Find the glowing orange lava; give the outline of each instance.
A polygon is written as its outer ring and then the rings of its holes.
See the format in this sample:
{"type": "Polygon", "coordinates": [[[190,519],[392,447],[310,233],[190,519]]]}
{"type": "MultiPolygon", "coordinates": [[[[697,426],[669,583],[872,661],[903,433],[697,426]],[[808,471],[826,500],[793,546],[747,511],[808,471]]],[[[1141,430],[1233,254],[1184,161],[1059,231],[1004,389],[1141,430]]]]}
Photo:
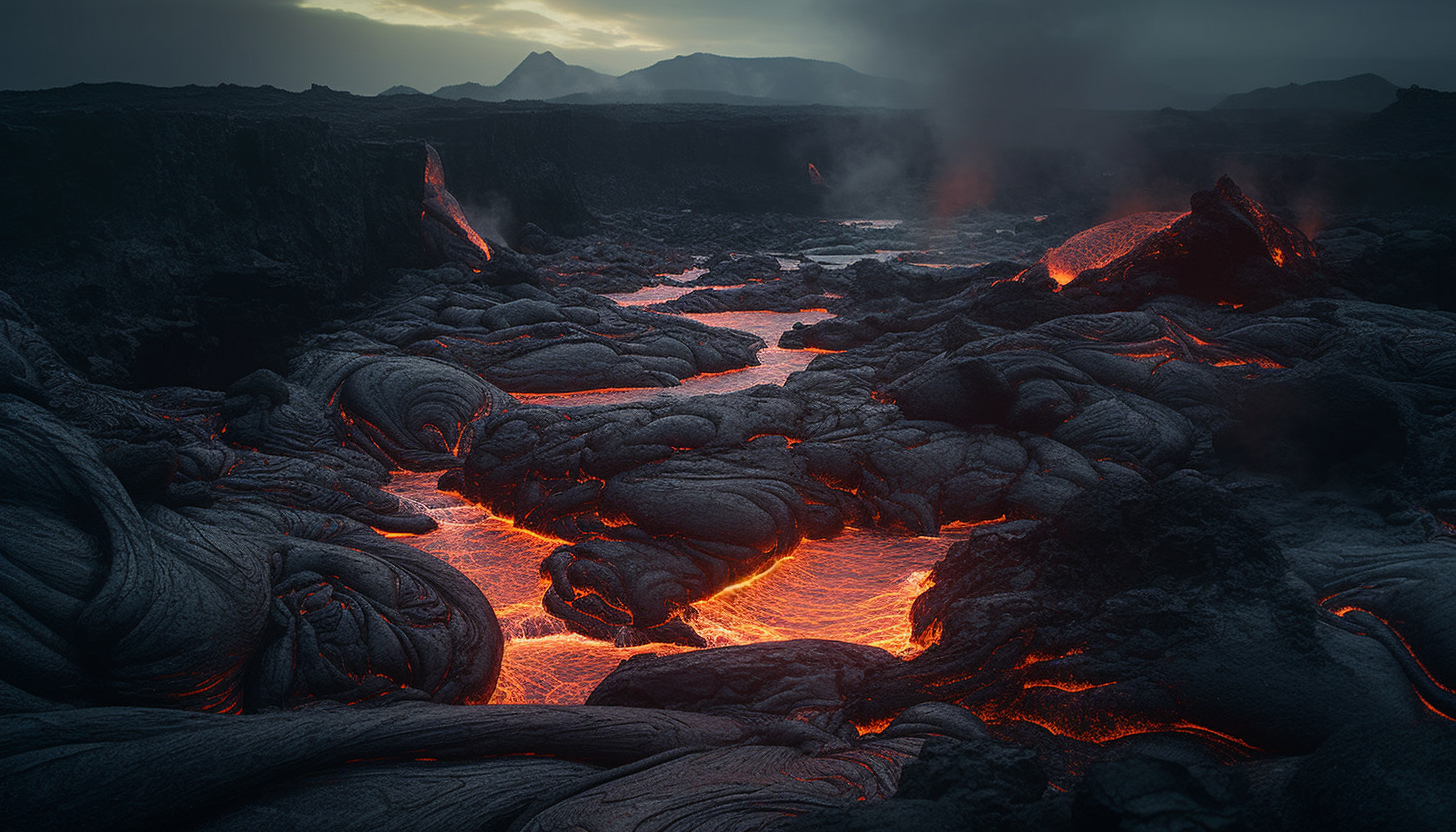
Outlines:
{"type": "Polygon", "coordinates": [[[1149,237],[1167,228],[1186,214],[1174,212],[1143,212],[1102,224],[1077,234],[1061,245],[1048,251],[1042,258],[1052,279],[1061,286],[1067,284],[1083,271],[1104,266],[1133,249],[1149,237]]]}
{"type": "Polygon", "coordinates": [[[432,213],[443,214],[439,218],[452,232],[463,236],[483,254],[486,260],[490,260],[492,256],[490,248],[471,226],[459,204],[445,187],[443,167],[437,152],[427,144],[427,160],[425,174],[425,188],[424,213],[432,213]]]}
{"type": "MultiPolygon", "coordinates": [[[[967,534],[969,523],[948,526],[941,538],[911,538],[878,530],[851,529],[832,540],[807,541],[768,571],[697,604],[691,623],[712,647],[799,638],[823,638],[877,646],[907,658],[922,649],[910,639],[909,609],[928,581],[929,570],[954,540],[967,534]]],[[[555,548],[556,542],[526,533],[481,508],[434,489],[436,475],[396,473],[388,490],[422,507],[439,523],[439,530],[408,540],[411,544],[444,560],[480,586],[494,608],[507,638],[503,667],[493,703],[580,704],[600,680],[623,660],[639,653],[669,654],[691,649],[660,644],[623,648],[568,632],[562,623],[541,611],[543,583],[538,574],[540,562],[555,548]]]]}
{"type": "Polygon", "coordinates": [[[1165,315],[1158,315],[1164,326],[1164,334],[1157,338],[1128,344],[1114,353],[1120,356],[1137,360],[1153,360],[1160,369],[1166,362],[1177,360],[1201,363],[1219,367],[1238,367],[1266,369],[1282,369],[1283,365],[1270,357],[1252,352],[1240,352],[1199,335],[1165,315]]]}
{"type": "Polygon", "coordinates": [[[735,312],[686,314],[682,316],[711,326],[729,328],[751,333],[763,338],[767,346],[757,353],[760,365],[721,373],[702,374],[684,379],[681,386],[669,388],[629,388],[568,393],[512,394],[523,402],[556,406],[578,406],[637,402],[663,395],[679,396],[724,393],[745,389],[761,384],[782,384],[791,373],[804,369],[815,356],[807,350],[789,350],[778,347],[779,336],[796,322],[812,324],[835,316],[821,310],[789,313],[771,312],[735,312]]]}
{"type": "Polygon", "coordinates": [[[1104,743],[1134,735],[1171,732],[1191,735],[1242,756],[1260,753],[1261,749],[1235,736],[1187,721],[1137,715],[1112,713],[1094,709],[1080,709],[1071,704],[1048,715],[1040,709],[1027,708],[1019,703],[1003,709],[985,709],[977,715],[991,725],[1020,721],[1036,724],[1053,734],[1088,743],[1104,743]]]}
{"type": "MultiPolygon", "coordinates": [[[[1353,612],[1368,617],[1384,628],[1402,648],[1415,668],[1425,677],[1425,681],[1436,689],[1448,695],[1456,696],[1456,691],[1441,681],[1430,671],[1403,634],[1387,619],[1361,607],[1349,605],[1326,606],[1334,615],[1348,619],[1353,612]]],[[[1455,717],[1439,708],[1428,700],[1422,693],[1419,687],[1413,683],[1412,686],[1417,697],[1429,711],[1447,720],[1456,721],[1455,717]]]]}
{"type": "MultiPolygon", "coordinates": [[[[644,306],[671,301],[698,289],[707,288],[714,290],[741,288],[748,284],[732,284],[728,285],[715,285],[710,287],[661,285],[645,287],[637,291],[618,293],[608,293],[601,295],[612,300],[621,306],[644,306]]],[[[688,280],[707,271],[703,269],[691,269],[682,275],[682,280],[688,280]]]]}

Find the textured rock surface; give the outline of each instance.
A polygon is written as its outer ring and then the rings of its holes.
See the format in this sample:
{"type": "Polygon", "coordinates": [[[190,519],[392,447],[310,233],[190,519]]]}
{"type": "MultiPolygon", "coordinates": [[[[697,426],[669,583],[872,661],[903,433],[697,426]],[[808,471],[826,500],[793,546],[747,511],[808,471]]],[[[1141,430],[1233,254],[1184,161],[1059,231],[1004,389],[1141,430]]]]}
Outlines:
{"type": "Polygon", "coordinates": [[[498,674],[502,639],[490,606],[475,586],[431,557],[381,537],[366,525],[418,532],[434,525],[379,489],[388,475],[372,458],[296,429],[325,430],[329,420],[294,407],[282,379],[259,377],[230,396],[176,388],[132,395],[84,382],[68,370],[7,298],[4,308],[8,375],[0,411],[0,444],[16,475],[4,482],[6,628],[9,655],[0,684],[7,711],[69,705],[128,705],[236,712],[324,698],[352,701],[385,696],[453,702],[488,696],[498,674]],[[247,420],[252,431],[268,426],[269,452],[227,444],[222,409],[258,414],[272,400],[278,417],[247,420]]]}
{"type": "Polygon", "coordinates": [[[315,818],[321,829],[348,829],[370,819],[391,828],[426,828],[442,822],[467,822],[489,828],[557,829],[588,822],[610,829],[748,829],[790,814],[891,794],[900,765],[918,750],[918,740],[884,740],[850,748],[808,725],[785,723],[758,727],[725,717],[614,707],[450,707],[420,703],[404,703],[384,708],[315,707],[271,714],[235,717],[147,709],[101,708],[0,717],[6,739],[0,763],[7,817],[22,829],[41,824],[72,828],[96,824],[125,830],[192,825],[221,829],[259,829],[283,819],[315,818]],[[68,784],[90,782],[85,794],[74,794],[68,784]]]}

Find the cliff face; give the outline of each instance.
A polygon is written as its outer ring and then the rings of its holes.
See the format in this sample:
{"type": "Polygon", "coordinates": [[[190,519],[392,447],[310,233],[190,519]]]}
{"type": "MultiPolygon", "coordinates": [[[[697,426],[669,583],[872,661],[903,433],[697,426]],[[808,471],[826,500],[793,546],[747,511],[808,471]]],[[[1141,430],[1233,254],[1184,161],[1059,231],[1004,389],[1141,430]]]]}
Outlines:
{"type": "Polygon", "coordinates": [[[483,234],[509,239],[528,220],[555,234],[584,234],[590,219],[582,193],[591,190],[594,207],[611,212],[641,205],[718,210],[816,210],[822,189],[809,188],[804,165],[817,141],[858,117],[830,118],[817,135],[802,139],[824,114],[769,114],[740,121],[696,108],[665,114],[542,106],[361,98],[320,88],[304,93],[234,87],[158,89],[128,85],[87,85],[34,93],[0,93],[0,274],[0,289],[13,295],[70,363],[100,381],[131,387],[183,384],[217,388],[260,366],[283,370],[296,336],[346,314],[391,284],[390,270],[423,265],[419,223],[426,140],[440,148],[452,188],[483,234]]]}
{"type": "Polygon", "coordinates": [[[35,318],[72,363],[100,378],[141,386],[181,382],[217,385],[254,368],[259,355],[270,366],[283,361],[283,343],[329,316],[327,311],[386,285],[389,268],[415,264],[420,255],[418,219],[423,150],[418,143],[371,144],[339,138],[324,121],[298,115],[256,119],[201,112],[164,112],[120,107],[41,113],[0,126],[0,188],[11,197],[0,204],[0,282],[35,318]]]}

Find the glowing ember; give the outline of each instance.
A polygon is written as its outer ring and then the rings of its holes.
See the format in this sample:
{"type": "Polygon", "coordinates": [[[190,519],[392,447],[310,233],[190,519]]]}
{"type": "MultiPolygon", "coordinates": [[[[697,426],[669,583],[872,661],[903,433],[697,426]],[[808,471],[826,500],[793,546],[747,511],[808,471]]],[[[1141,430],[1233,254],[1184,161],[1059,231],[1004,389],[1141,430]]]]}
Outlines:
{"type": "Polygon", "coordinates": [[[1132,215],[1100,225],[1077,234],[1061,245],[1048,251],[1042,259],[1052,279],[1061,286],[1067,284],[1083,271],[1104,266],[1131,250],[1152,235],[1169,227],[1186,214],[1171,212],[1146,212],[1132,215]]]}
{"type": "MultiPolygon", "coordinates": [[[[1036,724],[1053,734],[1089,743],[1104,743],[1130,736],[1151,733],[1180,733],[1197,737],[1215,747],[1220,747],[1238,756],[1246,756],[1260,752],[1259,748],[1237,737],[1184,720],[1111,713],[1095,709],[1079,708],[1073,699],[1052,710],[1054,715],[1047,715],[1035,709],[1015,706],[1002,710],[986,708],[977,714],[988,723],[994,725],[1020,721],[1036,724]]],[[[1035,687],[1065,691],[1069,689],[1040,685],[1035,687]]],[[[1096,689],[1110,685],[1094,685],[1081,690],[1096,689]]]]}
{"type": "Polygon", "coordinates": [[[1258,202],[1248,197],[1228,177],[1222,177],[1216,186],[1216,190],[1233,206],[1255,225],[1271,260],[1281,268],[1289,264],[1300,270],[1309,270],[1316,255],[1313,246],[1300,230],[1285,225],[1258,202]]]}
{"type": "MultiPolygon", "coordinates": [[[[951,542],[966,533],[966,526],[954,525],[941,538],[909,538],[878,530],[851,529],[833,540],[807,541],[768,571],[699,604],[693,625],[712,647],[797,638],[823,638],[877,646],[908,657],[921,649],[910,640],[909,609],[925,586],[930,566],[940,559],[951,542]]],[[[504,664],[493,701],[500,703],[578,704],[623,659],[639,653],[674,653],[690,649],[661,644],[622,648],[564,631],[564,625],[543,613],[540,600],[545,584],[538,576],[539,565],[558,542],[517,530],[510,523],[434,488],[435,474],[396,474],[388,490],[425,508],[441,527],[437,531],[408,539],[410,543],[444,560],[475,582],[491,601],[507,637],[504,664]]]]}

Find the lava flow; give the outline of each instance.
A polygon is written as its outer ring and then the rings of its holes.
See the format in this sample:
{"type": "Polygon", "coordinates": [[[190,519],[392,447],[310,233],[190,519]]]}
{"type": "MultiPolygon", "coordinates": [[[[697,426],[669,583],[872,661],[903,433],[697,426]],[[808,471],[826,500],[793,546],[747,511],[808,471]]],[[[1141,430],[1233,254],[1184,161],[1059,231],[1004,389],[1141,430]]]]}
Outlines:
{"type": "MultiPolygon", "coordinates": [[[[930,568],[962,530],[952,524],[940,538],[913,538],[873,529],[850,529],[833,540],[807,541],[767,571],[695,605],[694,627],[713,647],[799,638],[821,638],[877,646],[907,658],[921,649],[910,638],[909,609],[927,582],[930,568]]],[[[622,660],[640,653],[677,653],[690,648],[661,644],[624,648],[566,631],[564,623],[543,613],[540,600],[546,582],[538,577],[540,563],[560,542],[526,532],[476,506],[435,489],[436,475],[396,473],[389,490],[426,510],[439,524],[438,530],[407,541],[445,561],[474,581],[491,601],[508,640],[493,703],[578,704],[622,660]]]]}
{"type": "MultiPolygon", "coordinates": [[[[727,393],[761,384],[782,384],[791,373],[801,370],[816,356],[812,351],[783,349],[777,345],[780,335],[796,323],[813,324],[835,316],[823,310],[803,310],[798,312],[735,312],[689,313],[679,316],[711,326],[743,331],[759,336],[767,345],[757,353],[759,365],[717,373],[703,373],[684,379],[680,386],[671,388],[652,387],[537,394],[515,393],[515,397],[526,403],[558,406],[575,406],[628,403],[651,398],[671,389],[671,395],[693,395],[727,393]]],[[[650,289],[634,294],[643,295],[640,303],[655,303],[670,299],[676,295],[667,287],[657,290],[650,289]]]]}
{"type": "Polygon", "coordinates": [[[1048,251],[1042,259],[1052,279],[1061,286],[1069,283],[1085,270],[1102,267],[1132,250],[1150,236],[1169,227],[1187,213],[1169,212],[1142,212],[1105,223],[1078,233],[1059,246],[1048,251]]]}
{"type": "Polygon", "coordinates": [[[457,200],[446,187],[442,163],[436,149],[426,144],[427,155],[421,221],[434,220],[447,238],[436,245],[449,249],[448,253],[459,256],[469,264],[477,263],[480,256],[486,261],[492,260],[492,253],[488,244],[472,227],[457,200]]]}
{"type": "Polygon", "coordinates": [[[1336,595],[1321,602],[1332,614],[1348,622],[1354,631],[1373,638],[1385,645],[1406,673],[1415,694],[1424,707],[1434,714],[1446,720],[1456,721],[1451,711],[1456,702],[1456,690],[1441,681],[1425,664],[1405,636],[1386,618],[1364,608],[1339,602],[1336,595]]]}

